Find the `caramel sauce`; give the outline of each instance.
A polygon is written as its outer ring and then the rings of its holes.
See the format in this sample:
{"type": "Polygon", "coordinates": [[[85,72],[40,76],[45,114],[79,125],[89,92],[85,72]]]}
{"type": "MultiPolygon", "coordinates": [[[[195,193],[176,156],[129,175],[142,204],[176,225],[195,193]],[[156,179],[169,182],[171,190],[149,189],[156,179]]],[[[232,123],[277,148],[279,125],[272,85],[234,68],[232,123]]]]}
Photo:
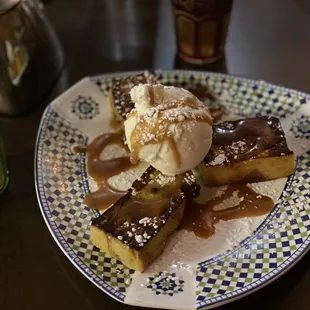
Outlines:
{"type": "Polygon", "coordinates": [[[177,167],[180,168],[181,162],[180,154],[179,154],[175,140],[171,137],[168,137],[170,138],[166,138],[168,139],[166,140],[170,148],[171,150],[172,148],[172,152],[174,159],[175,162],[177,167]]]}
{"type": "Polygon", "coordinates": [[[285,137],[278,119],[274,118],[260,117],[262,118],[252,118],[229,122],[228,126],[223,123],[214,126],[213,137],[213,141],[211,151],[207,156],[212,156],[213,152],[216,152],[217,148],[222,148],[225,152],[225,156],[232,162],[247,160],[261,154],[266,150],[270,149],[279,143],[285,141],[285,137]],[[234,142],[240,143],[244,144],[236,149],[232,146],[234,142]]]}
{"type": "Polygon", "coordinates": [[[164,120],[160,121],[160,117],[154,119],[154,123],[152,124],[148,123],[143,115],[142,115],[136,125],[130,137],[131,141],[131,146],[132,150],[131,154],[130,159],[132,163],[137,163],[138,161],[140,149],[145,145],[156,143],[162,143],[166,141],[168,142],[173,151],[175,162],[176,160],[177,167],[181,166],[180,165],[180,155],[178,151],[173,138],[168,136],[168,128],[171,122],[164,120]],[[145,141],[140,138],[144,136],[151,136],[155,138],[145,141]]]}
{"type": "MultiPolygon", "coordinates": [[[[163,112],[169,109],[177,108],[190,107],[193,109],[197,109],[197,104],[192,102],[186,102],[174,101],[176,102],[171,102],[162,106],[158,106],[158,116],[153,118],[152,119],[153,123],[151,123],[146,119],[151,117],[149,116],[141,115],[138,119],[135,127],[130,137],[132,150],[130,158],[131,162],[135,164],[138,162],[139,154],[141,149],[144,145],[167,142],[172,150],[173,152],[174,159],[178,168],[180,167],[181,162],[180,155],[178,151],[177,146],[173,138],[169,136],[169,125],[178,123],[178,120],[172,120],[164,119],[163,112]],[[145,141],[140,137],[152,137],[145,141]]],[[[195,120],[202,122],[207,122],[212,126],[213,122],[211,117],[208,115],[199,115],[199,114],[195,116],[195,120]]],[[[137,117],[137,113],[134,109],[127,117],[137,117]]],[[[152,93],[151,100],[154,100],[154,95],[153,90],[149,92],[152,93]]]]}
{"type": "Polygon", "coordinates": [[[122,127],[122,123],[113,116],[110,121],[109,124],[112,129],[121,129],[122,127]]]}
{"type": "Polygon", "coordinates": [[[151,106],[154,106],[155,104],[155,99],[154,88],[152,87],[150,88],[149,89],[150,103],[151,106]]]}
{"type": "Polygon", "coordinates": [[[223,116],[225,113],[225,109],[223,107],[220,107],[216,108],[209,108],[210,113],[212,118],[213,118],[213,122],[215,123],[221,120],[223,116]]]}
{"type": "Polygon", "coordinates": [[[103,186],[99,187],[99,188],[96,192],[91,192],[85,196],[84,201],[85,204],[90,208],[96,210],[104,210],[106,209],[117,201],[126,194],[126,192],[120,191],[116,191],[111,188],[105,184],[103,186]]]}
{"type": "Polygon", "coordinates": [[[84,200],[85,203],[89,208],[99,210],[104,210],[117,201],[120,197],[124,196],[126,192],[117,191],[110,188],[107,183],[107,179],[133,167],[133,165],[130,161],[129,157],[121,157],[105,160],[100,159],[100,154],[108,144],[116,144],[127,150],[127,147],[124,145],[122,132],[117,132],[115,133],[110,133],[101,135],[96,138],[86,147],[79,147],[74,150],[77,152],[85,152],[87,155],[87,167],[88,173],[98,185],[98,190],[87,195],[84,200]]]}
{"type": "Polygon", "coordinates": [[[194,232],[197,237],[204,238],[210,238],[215,232],[215,224],[221,220],[225,221],[234,219],[259,216],[268,213],[272,210],[274,203],[272,199],[266,196],[260,195],[244,184],[240,184],[236,185],[229,185],[223,194],[205,203],[200,204],[193,200],[188,201],[180,228],[189,231],[194,232]],[[238,194],[239,204],[236,205],[232,204],[232,207],[225,205],[225,201],[231,199],[236,191],[238,194]],[[225,208],[219,208],[221,203],[225,208]]]}

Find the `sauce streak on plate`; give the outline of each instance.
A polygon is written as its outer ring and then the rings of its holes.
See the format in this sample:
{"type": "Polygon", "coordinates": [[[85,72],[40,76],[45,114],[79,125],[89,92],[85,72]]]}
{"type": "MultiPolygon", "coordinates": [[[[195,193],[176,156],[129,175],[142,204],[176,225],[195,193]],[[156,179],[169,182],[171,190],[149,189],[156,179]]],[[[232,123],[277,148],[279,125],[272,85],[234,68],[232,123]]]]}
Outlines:
{"type": "Polygon", "coordinates": [[[74,151],[87,154],[87,170],[90,177],[92,177],[98,186],[98,190],[90,193],[85,197],[84,202],[89,208],[99,210],[105,210],[113,204],[120,198],[126,194],[126,192],[118,191],[111,188],[107,185],[107,180],[111,177],[128,170],[134,166],[130,161],[129,157],[125,156],[106,160],[100,159],[100,155],[106,146],[112,144],[116,144],[127,150],[127,148],[123,141],[123,132],[118,132],[114,133],[109,133],[101,135],[96,138],[86,147],[77,147],[74,151]]]}
{"type": "Polygon", "coordinates": [[[258,194],[245,184],[238,184],[236,185],[228,185],[223,193],[205,203],[200,204],[193,200],[187,202],[187,206],[185,212],[180,228],[183,229],[194,232],[196,236],[203,238],[210,238],[215,232],[215,224],[222,220],[224,221],[241,218],[259,216],[270,212],[274,205],[273,200],[269,197],[258,194]]]}

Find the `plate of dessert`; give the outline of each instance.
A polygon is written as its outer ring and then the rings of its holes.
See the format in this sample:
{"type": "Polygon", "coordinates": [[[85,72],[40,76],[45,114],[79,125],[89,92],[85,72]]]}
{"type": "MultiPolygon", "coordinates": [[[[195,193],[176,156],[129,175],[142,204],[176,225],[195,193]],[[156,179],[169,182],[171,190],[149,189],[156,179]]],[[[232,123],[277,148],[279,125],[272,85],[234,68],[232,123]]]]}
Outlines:
{"type": "Polygon", "coordinates": [[[208,72],[162,70],[154,72],[127,72],[88,77],[80,81],[51,103],[44,112],[37,137],[35,175],[37,196],[44,219],[54,239],[71,262],[91,281],[102,290],[120,302],[133,305],[171,309],[209,309],[242,297],[257,290],[274,280],[295,264],[309,250],[310,238],[310,95],[259,81],[208,72]]]}

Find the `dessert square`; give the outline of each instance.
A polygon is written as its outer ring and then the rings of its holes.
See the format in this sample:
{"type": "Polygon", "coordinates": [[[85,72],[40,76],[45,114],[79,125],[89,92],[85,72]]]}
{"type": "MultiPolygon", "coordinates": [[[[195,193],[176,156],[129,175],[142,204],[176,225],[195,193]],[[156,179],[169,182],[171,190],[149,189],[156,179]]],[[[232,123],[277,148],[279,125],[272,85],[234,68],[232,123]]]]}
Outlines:
{"type": "Polygon", "coordinates": [[[245,183],[263,181],[289,176],[295,172],[295,155],[287,146],[286,139],[279,120],[274,117],[258,117],[256,118],[241,119],[236,121],[226,121],[214,126],[213,131],[212,147],[202,163],[198,166],[205,185],[224,185],[234,183],[245,183]]]}
{"type": "Polygon", "coordinates": [[[185,203],[186,198],[198,197],[200,187],[196,184],[194,176],[191,172],[173,177],[165,176],[150,166],[140,179],[135,181],[129,192],[106,211],[92,222],[91,229],[91,239],[93,244],[109,255],[116,258],[128,267],[142,272],[151,262],[161,254],[165,247],[167,238],[177,229],[184,213],[185,203]]]}

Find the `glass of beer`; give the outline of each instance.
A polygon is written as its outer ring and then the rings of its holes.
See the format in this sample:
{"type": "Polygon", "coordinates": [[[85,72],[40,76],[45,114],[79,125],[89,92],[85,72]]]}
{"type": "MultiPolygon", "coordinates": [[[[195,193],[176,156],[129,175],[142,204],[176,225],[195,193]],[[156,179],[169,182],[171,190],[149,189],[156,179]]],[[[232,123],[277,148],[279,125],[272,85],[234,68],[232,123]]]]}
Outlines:
{"type": "Polygon", "coordinates": [[[233,0],[172,0],[175,21],[175,25],[178,49],[178,54],[181,59],[187,62],[195,64],[208,64],[216,61],[223,56],[225,43],[228,29],[233,0]]]}

